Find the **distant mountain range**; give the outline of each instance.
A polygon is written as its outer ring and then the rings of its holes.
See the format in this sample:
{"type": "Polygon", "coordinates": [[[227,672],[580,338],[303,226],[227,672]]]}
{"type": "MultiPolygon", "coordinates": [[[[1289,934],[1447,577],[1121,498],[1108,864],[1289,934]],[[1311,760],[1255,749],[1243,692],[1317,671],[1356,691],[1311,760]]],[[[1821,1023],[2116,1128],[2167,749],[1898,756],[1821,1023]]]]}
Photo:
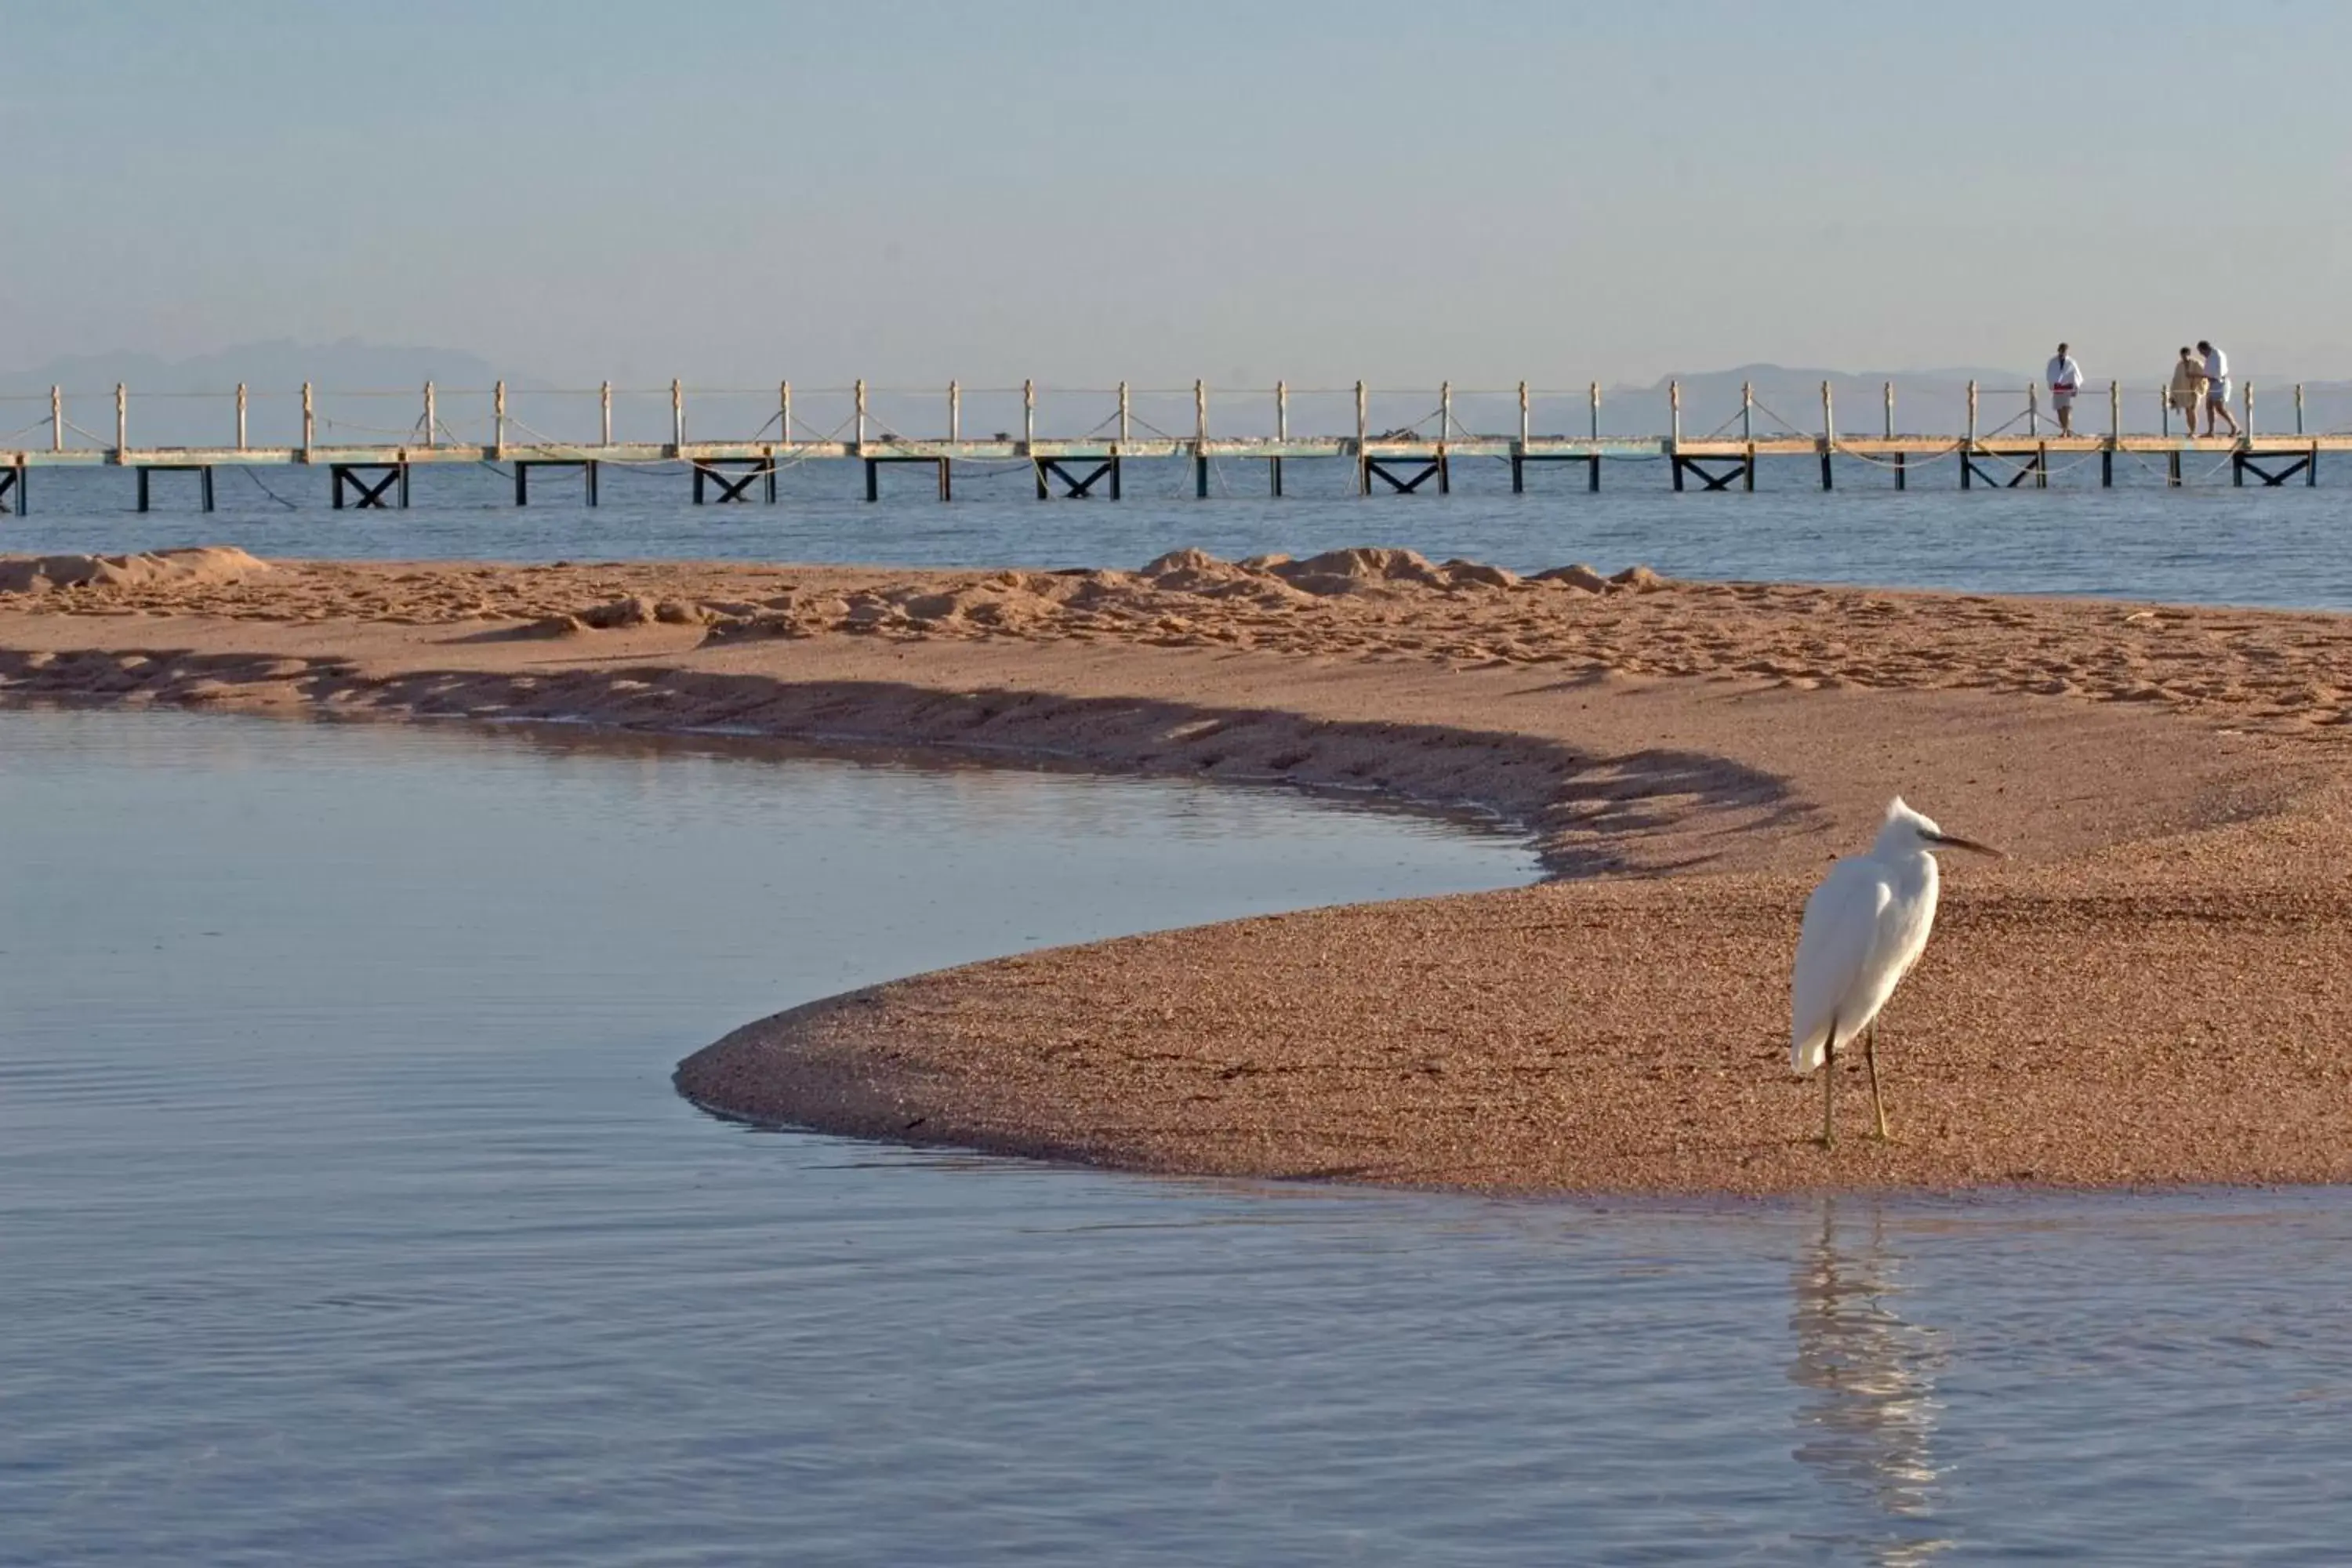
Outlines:
{"type": "Polygon", "coordinates": [[[140,392],[175,394],[231,391],[238,383],[278,392],[307,381],[341,389],[401,389],[421,386],[428,378],[445,385],[485,386],[499,375],[499,371],[478,356],[453,349],[371,344],[351,337],[331,344],[308,344],[287,339],[246,343],[182,360],[165,360],[151,354],[121,352],[59,358],[20,372],[0,373],[0,395],[46,395],[52,385],[79,393],[107,392],[119,383],[140,392]]]}

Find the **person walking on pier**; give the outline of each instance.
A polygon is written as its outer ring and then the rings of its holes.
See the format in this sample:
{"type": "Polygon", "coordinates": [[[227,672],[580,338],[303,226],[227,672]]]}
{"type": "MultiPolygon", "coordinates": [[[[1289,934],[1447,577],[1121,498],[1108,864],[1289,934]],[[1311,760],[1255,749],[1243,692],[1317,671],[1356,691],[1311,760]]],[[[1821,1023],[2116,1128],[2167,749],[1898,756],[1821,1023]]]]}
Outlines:
{"type": "Polygon", "coordinates": [[[2207,378],[2205,434],[2210,437],[2215,434],[2214,421],[2217,417],[2227,422],[2234,438],[2241,435],[2240,426],[2228,407],[2231,390],[2230,374],[2226,355],[2208,341],[2200,340],[2197,345],[2207,378]]]}
{"type": "Polygon", "coordinates": [[[2068,344],[2061,342],[2046,369],[2053,404],[2062,437],[2072,437],[2072,411],[2076,394],[2082,383],[2082,371],[2077,362],[2071,356],[2068,344]]]}
{"type": "Polygon", "coordinates": [[[2197,435],[2196,423],[2199,411],[2205,402],[2208,379],[2204,363],[2189,347],[2182,346],[2173,372],[2168,390],[2171,405],[2182,413],[2186,425],[2186,434],[2192,438],[2197,435]]]}

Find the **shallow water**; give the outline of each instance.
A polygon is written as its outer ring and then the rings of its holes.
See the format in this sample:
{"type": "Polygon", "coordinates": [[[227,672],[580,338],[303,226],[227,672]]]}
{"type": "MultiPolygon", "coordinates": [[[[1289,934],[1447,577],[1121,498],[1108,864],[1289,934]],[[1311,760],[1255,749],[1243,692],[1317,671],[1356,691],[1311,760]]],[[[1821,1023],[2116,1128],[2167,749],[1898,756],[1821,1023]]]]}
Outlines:
{"type": "Polygon", "coordinates": [[[1702,1206],[1482,1199],[1147,1179],[740,1129],[699,1115],[669,1091],[672,1062],[745,1018],[848,984],[986,953],[1249,910],[1523,880],[1532,865],[1514,841],[1244,790],[666,746],[534,729],[498,735],[156,714],[0,714],[0,1562],[37,1563],[862,1563],[2321,1562],[2352,1531],[2352,1200],[2341,1191],[1702,1206]]]}
{"type": "Polygon", "coordinates": [[[265,554],[531,560],[698,557],[939,565],[1136,566],[1172,547],[1198,546],[1229,557],[1381,543],[1532,570],[1582,560],[1612,571],[1637,562],[1681,577],[1861,583],[1990,592],[2085,594],[2180,601],[2352,610],[2352,559],[2340,546],[2352,520],[2352,461],[2326,470],[2318,488],[2231,489],[2224,458],[2190,460],[2191,484],[2174,491],[2137,458],[2119,461],[2116,490],[2097,489],[2095,464],[2057,473],[2049,490],[1958,489],[1954,460],[1918,465],[1905,492],[1870,464],[1842,459],[1836,490],[1820,493],[1812,459],[1766,460],[1756,494],[1673,493],[1658,463],[1609,463],[1600,495],[1586,493],[1581,465],[1531,468],[1528,494],[1510,495],[1507,466],[1493,458],[1457,463],[1452,496],[1352,497],[1352,465],[1292,461],[1286,500],[1269,500],[1258,468],[1219,465],[1212,500],[1192,500],[1189,462],[1130,464],[1123,501],[1037,503],[1026,468],[963,474],[952,504],[929,500],[929,471],[886,472],[883,501],[866,506],[856,464],[809,463],[781,475],[779,504],[692,507],[682,470],[607,468],[600,509],[581,506],[577,477],[534,475],[531,506],[514,509],[510,480],[483,468],[415,469],[409,511],[330,510],[323,470],[219,470],[215,515],[197,513],[192,476],[158,475],[152,512],[131,512],[132,475],[109,470],[36,470],[29,516],[0,519],[0,551],[106,551],[226,542],[265,554]]]}

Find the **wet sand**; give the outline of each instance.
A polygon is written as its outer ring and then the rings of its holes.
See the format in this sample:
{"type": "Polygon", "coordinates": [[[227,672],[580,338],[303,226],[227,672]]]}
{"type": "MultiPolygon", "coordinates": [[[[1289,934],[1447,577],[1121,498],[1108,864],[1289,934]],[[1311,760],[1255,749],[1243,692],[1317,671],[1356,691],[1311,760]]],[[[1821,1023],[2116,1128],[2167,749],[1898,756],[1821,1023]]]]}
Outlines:
{"type": "Polygon", "coordinates": [[[1054,755],[1097,767],[1335,789],[1486,810],[1526,826],[1561,880],[1515,892],[1301,913],[1041,953],[902,981],[755,1023],[683,1064],[679,1088],[722,1114],[1153,1170],[1528,1190],[1763,1193],[1816,1187],[2352,1179],[2352,983],[2346,982],[2352,617],[1563,574],[1548,581],[1370,550],[1293,563],[1171,556],[1142,573],[926,572],[690,563],[552,566],[136,561],[84,572],[62,557],[0,592],[0,700],[171,703],[384,718],[538,719],[1054,755]],[[1832,855],[1861,849],[1897,791],[1952,828],[2004,844],[2013,861],[1950,864],[1937,938],[1885,1016],[1882,1058],[1898,1142],[1870,1141],[1861,1077],[1844,1080],[1840,1146],[1818,1148],[1819,1087],[1787,1071],[1786,980],[1802,896],[1832,855]]]}

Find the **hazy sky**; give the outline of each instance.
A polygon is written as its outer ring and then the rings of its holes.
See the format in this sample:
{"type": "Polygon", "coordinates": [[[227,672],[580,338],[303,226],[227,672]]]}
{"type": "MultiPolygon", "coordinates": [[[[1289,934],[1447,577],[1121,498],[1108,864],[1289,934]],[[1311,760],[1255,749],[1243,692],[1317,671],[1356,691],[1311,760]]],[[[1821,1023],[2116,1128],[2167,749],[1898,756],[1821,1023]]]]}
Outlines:
{"type": "Polygon", "coordinates": [[[522,374],[646,379],[1137,382],[1617,382],[1759,360],[1862,369],[2036,365],[2063,334],[2094,377],[2157,373],[2181,340],[2214,336],[2251,374],[2351,375],[2352,7],[2318,1],[2004,6],[1868,4],[1041,4],[360,3],[0,0],[6,204],[0,210],[0,366],[123,348],[178,356],[257,338],[364,339],[466,348],[522,374]]]}

